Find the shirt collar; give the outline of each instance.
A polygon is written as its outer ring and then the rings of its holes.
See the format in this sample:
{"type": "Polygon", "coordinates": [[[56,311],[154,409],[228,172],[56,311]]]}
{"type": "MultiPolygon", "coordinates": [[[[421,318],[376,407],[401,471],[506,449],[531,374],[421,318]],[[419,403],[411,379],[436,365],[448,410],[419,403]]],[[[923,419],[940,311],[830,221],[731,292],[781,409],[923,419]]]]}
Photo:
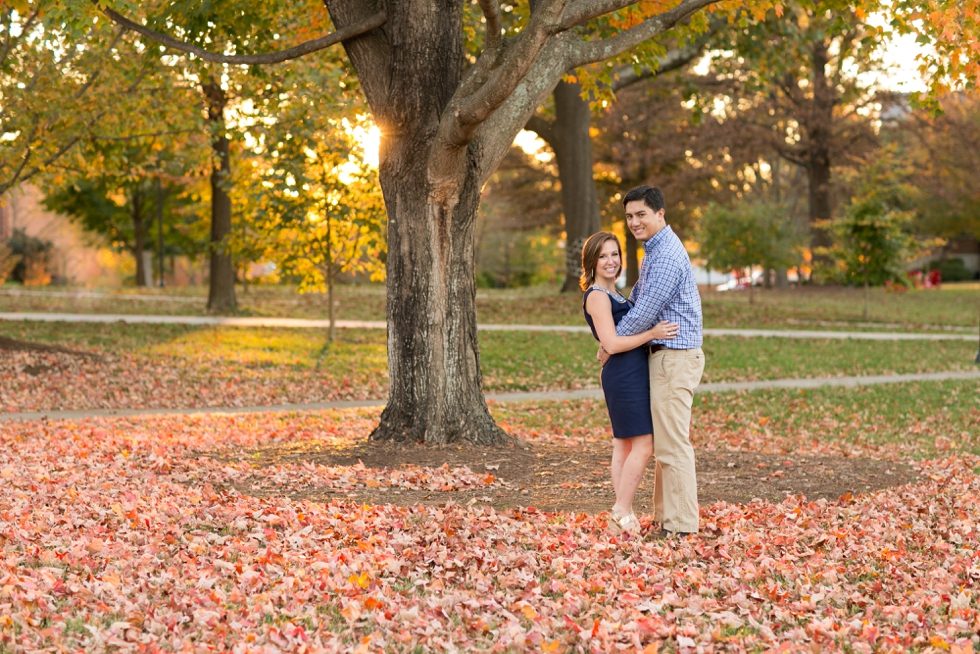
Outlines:
{"type": "Polygon", "coordinates": [[[655,248],[663,239],[668,232],[672,233],[672,228],[668,225],[667,225],[644,243],[644,250],[648,252],[655,248]]]}

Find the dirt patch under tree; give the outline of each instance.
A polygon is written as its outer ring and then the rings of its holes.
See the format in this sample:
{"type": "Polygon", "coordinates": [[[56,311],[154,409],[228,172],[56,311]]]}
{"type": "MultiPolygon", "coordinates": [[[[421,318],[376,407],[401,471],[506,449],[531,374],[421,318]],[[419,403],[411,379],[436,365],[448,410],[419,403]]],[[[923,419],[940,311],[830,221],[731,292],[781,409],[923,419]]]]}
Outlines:
{"type": "MultiPolygon", "coordinates": [[[[475,447],[434,447],[366,442],[338,449],[327,443],[313,440],[253,450],[243,454],[251,464],[261,466],[310,463],[327,466],[341,466],[362,463],[369,468],[466,466],[475,472],[489,472],[505,483],[503,487],[449,491],[402,490],[361,488],[349,491],[301,488],[288,489],[290,498],[317,501],[348,499],[367,504],[441,504],[450,500],[464,504],[473,500],[500,509],[532,506],[540,510],[596,513],[607,510],[615,500],[609,473],[611,446],[607,443],[587,443],[574,447],[551,445],[525,445],[499,449],[475,447]]],[[[811,500],[823,498],[835,500],[848,493],[859,494],[915,481],[915,472],[905,463],[864,458],[818,457],[698,449],[697,454],[699,501],[704,506],[720,501],[742,503],[758,498],[779,502],[788,495],[804,495],[811,500]]],[[[638,514],[652,514],[653,468],[652,460],[634,503],[638,514]]],[[[262,494],[242,488],[243,493],[262,494]]]]}

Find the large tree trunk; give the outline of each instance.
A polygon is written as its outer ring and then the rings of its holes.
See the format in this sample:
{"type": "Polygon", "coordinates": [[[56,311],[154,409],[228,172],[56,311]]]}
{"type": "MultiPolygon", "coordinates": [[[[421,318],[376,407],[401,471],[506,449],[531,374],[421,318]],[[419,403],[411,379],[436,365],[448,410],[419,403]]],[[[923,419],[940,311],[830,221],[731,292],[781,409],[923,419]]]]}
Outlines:
{"type": "Polygon", "coordinates": [[[812,101],[812,111],[807,124],[808,148],[807,166],[809,193],[809,216],[811,231],[811,244],[813,248],[830,246],[829,233],[817,227],[822,221],[831,219],[833,214],[831,187],[831,145],[833,125],[833,113],[836,102],[836,92],[831,86],[826,74],[826,69],[829,59],[826,43],[819,41],[813,43],[813,75],[814,95],[812,101]]]}
{"type": "Polygon", "coordinates": [[[210,263],[208,310],[217,314],[236,310],[237,303],[234,285],[235,272],[231,256],[227,251],[224,241],[231,230],[232,212],[231,199],[227,189],[231,179],[229,141],[225,135],[224,110],[227,104],[227,96],[218,82],[212,80],[202,86],[208,103],[208,117],[212,130],[212,149],[215,161],[210,177],[211,191],[211,218],[210,263]]]}
{"type": "MultiPolygon", "coordinates": [[[[484,401],[476,325],[475,244],[475,220],[481,188],[474,174],[469,175],[455,206],[433,202],[424,169],[382,164],[382,181],[388,212],[387,306],[389,377],[389,400],[376,430],[370,435],[373,440],[415,441],[436,444],[464,441],[487,445],[497,445],[513,441],[492,420],[484,401]]],[[[409,136],[401,143],[392,145],[395,150],[413,149],[419,145],[409,136]]],[[[387,160],[398,159],[400,153],[392,152],[387,160]]]]}
{"type": "Polygon", "coordinates": [[[146,232],[143,217],[143,201],[142,190],[138,183],[134,188],[132,198],[132,216],[134,233],[132,250],[136,263],[136,286],[141,287],[146,286],[147,271],[145,267],[145,260],[144,253],[146,242],[146,232]]]}
{"type": "Polygon", "coordinates": [[[560,81],[553,93],[556,110],[556,118],[551,129],[552,141],[561,184],[562,204],[565,221],[566,241],[566,275],[561,291],[566,292],[578,291],[581,272],[581,259],[582,247],[589,236],[601,229],[601,220],[596,186],[593,175],[593,162],[590,131],[591,116],[588,102],[581,98],[582,89],[580,84],[560,81]]]}
{"type": "MultiPolygon", "coordinates": [[[[371,439],[445,444],[454,442],[499,445],[515,442],[492,420],[483,397],[476,324],[475,227],[482,183],[480,165],[482,152],[477,141],[455,149],[439,135],[440,121],[463,75],[461,3],[404,4],[388,3],[387,35],[374,33],[344,43],[381,129],[380,178],[388,216],[388,252],[386,268],[389,381],[389,399],[371,439]]],[[[373,10],[368,2],[361,5],[327,1],[334,24],[344,25],[373,10]]]]}

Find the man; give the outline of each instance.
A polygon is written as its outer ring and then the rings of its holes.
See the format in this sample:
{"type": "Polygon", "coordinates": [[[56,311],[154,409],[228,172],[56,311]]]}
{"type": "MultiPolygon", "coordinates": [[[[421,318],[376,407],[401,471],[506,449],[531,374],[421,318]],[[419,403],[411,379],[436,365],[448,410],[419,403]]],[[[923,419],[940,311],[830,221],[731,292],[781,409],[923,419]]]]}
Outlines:
{"type": "MultiPolygon", "coordinates": [[[[690,440],[690,424],[694,390],[701,381],[704,365],[701,301],[689,257],[682,243],[665,221],[665,201],[660,189],[644,185],[630,190],[623,201],[628,228],[638,240],[644,242],[645,253],[638,281],[629,297],[635,305],[616,327],[619,336],[635,335],[664,320],[679,324],[679,333],[673,340],[650,341],[648,354],[652,413],[654,431],[654,454],[656,458],[654,504],[654,518],[662,527],[659,537],[698,533],[699,515],[694,450],[690,440]]],[[[602,363],[607,358],[600,352],[602,363]]]]}

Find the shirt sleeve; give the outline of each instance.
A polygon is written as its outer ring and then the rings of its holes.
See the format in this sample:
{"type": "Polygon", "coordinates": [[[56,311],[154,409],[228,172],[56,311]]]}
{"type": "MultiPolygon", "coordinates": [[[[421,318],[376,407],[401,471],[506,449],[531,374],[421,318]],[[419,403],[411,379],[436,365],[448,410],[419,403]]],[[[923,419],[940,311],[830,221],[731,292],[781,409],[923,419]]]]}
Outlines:
{"type": "Polygon", "coordinates": [[[617,335],[622,336],[636,335],[654,326],[660,313],[676,293],[681,281],[682,270],[672,259],[664,258],[653,262],[644,272],[644,284],[642,293],[630,293],[635,304],[616,326],[617,335]]]}

